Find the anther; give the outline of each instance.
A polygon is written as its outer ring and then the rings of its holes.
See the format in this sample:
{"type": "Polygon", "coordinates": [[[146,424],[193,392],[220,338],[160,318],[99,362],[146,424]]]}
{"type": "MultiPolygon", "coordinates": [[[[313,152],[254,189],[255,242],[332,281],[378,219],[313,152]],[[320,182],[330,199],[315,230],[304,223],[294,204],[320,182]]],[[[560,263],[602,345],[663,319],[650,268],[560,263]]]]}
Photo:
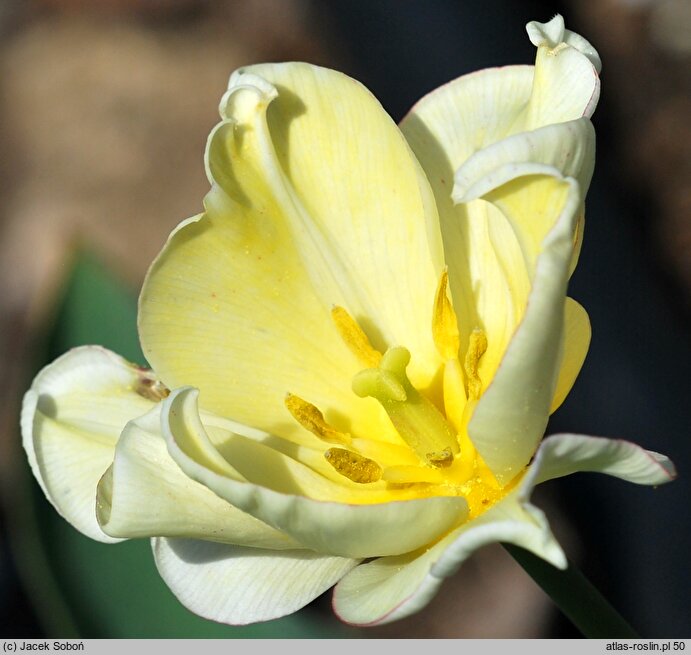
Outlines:
{"type": "Polygon", "coordinates": [[[354,482],[363,484],[375,482],[381,479],[382,475],[382,469],[375,461],[363,456],[348,450],[339,448],[331,448],[324,452],[324,457],[331,466],[342,475],[354,482]]]}
{"type": "Polygon", "coordinates": [[[445,268],[440,278],[435,297],[432,322],[432,334],[435,345],[442,358],[447,361],[457,358],[460,345],[457,317],[448,296],[448,272],[445,268]]]}
{"type": "Polygon", "coordinates": [[[488,345],[486,336],[483,330],[475,328],[470,336],[469,343],[464,362],[464,369],[466,374],[468,398],[477,400],[480,396],[482,392],[482,383],[478,372],[479,362],[481,358],[486,351],[488,345]]]}
{"type": "Polygon", "coordinates": [[[358,324],[345,309],[339,306],[334,306],[331,311],[332,319],[342,339],[354,355],[356,355],[363,365],[369,367],[375,367],[379,365],[382,357],[381,353],[372,346],[367,336],[358,324]]]}
{"type": "Polygon", "coordinates": [[[286,407],[293,417],[299,424],[319,438],[329,443],[345,445],[349,445],[351,441],[350,435],[338,430],[327,423],[321,411],[314,405],[293,394],[287,394],[284,403],[286,407]]]}

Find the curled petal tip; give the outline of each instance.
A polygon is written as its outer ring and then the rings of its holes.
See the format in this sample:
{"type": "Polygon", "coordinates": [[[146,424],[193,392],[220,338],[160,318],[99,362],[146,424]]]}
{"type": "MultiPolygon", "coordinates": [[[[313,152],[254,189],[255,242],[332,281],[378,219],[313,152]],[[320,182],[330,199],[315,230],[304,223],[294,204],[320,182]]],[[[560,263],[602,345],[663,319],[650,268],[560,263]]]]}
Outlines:
{"type": "Polygon", "coordinates": [[[550,48],[554,48],[564,41],[565,33],[565,25],[563,17],[557,13],[551,20],[545,23],[534,21],[527,23],[526,28],[530,41],[537,47],[547,44],[550,48]]]}
{"type": "Polygon", "coordinates": [[[278,96],[278,91],[272,84],[262,77],[253,73],[244,72],[242,68],[230,75],[228,89],[221,99],[219,106],[219,113],[223,119],[232,119],[239,123],[248,122],[257,112],[262,107],[266,107],[272,100],[278,96]]]}
{"type": "Polygon", "coordinates": [[[576,33],[566,29],[563,17],[557,13],[548,23],[532,21],[525,26],[530,40],[536,47],[546,46],[552,51],[564,46],[569,46],[577,50],[589,60],[597,72],[601,71],[601,60],[597,51],[586,39],[576,33]]]}

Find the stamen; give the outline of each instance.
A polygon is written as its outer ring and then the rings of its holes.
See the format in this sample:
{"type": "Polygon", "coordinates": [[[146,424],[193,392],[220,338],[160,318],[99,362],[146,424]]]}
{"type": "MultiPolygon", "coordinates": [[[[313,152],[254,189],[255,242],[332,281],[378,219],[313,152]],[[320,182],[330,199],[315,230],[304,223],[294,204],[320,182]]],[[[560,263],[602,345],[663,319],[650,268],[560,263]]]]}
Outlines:
{"type": "Polygon", "coordinates": [[[445,466],[460,450],[456,433],[434,405],[414,388],[407,377],[406,368],[410,360],[410,352],[402,347],[395,347],[388,350],[382,358],[380,367],[363,370],[353,378],[352,385],[353,390],[360,398],[369,396],[378,400],[389,416],[394,426],[402,438],[416,453],[423,464],[434,467],[445,466]]]}
{"type": "Polygon", "coordinates": [[[382,475],[382,469],[375,461],[351,451],[339,448],[330,448],[324,454],[325,459],[341,474],[354,482],[363,484],[375,482],[381,479],[382,475]]]}
{"type": "Polygon", "coordinates": [[[322,413],[317,407],[295,395],[288,393],[283,403],[296,421],[307,430],[326,442],[347,445],[351,444],[351,438],[349,434],[341,432],[327,423],[322,413]]]}
{"type": "Polygon", "coordinates": [[[448,272],[445,268],[442,273],[436,293],[433,310],[432,327],[433,340],[438,351],[444,360],[449,360],[457,358],[460,345],[457,317],[447,294],[448,286],[448,272]]]}
{"type": "Polygon", "coordinates": [[[399,465],[385,468],[382,475],[382,479],[389,483],[400,484],[411,484],[418,483],[439,484],[443,482],[444,478],[441,472],[427,467],[399,465]]]}
{"type": "Polygon", "coordinates": [[[467,384],[468,398],[478,400],[482,392],[482,382],[478,373],[478,368],[480,359],[487,349],[487,339],[483,330],[477,328],[470,334],[469,344],[464,363],[464,369],[466,374],[467,384]]]}
{"type": "Polygon", "coordinates": [[[332,319],[342,339],[349,348],[360,360],[364,366],[371,367],[375,367],[379,365],[382,357],[381,353],[372,346],[367,336],[357,323],[344,308],[338,306],[334,306],[331,312],[332,319]]]}

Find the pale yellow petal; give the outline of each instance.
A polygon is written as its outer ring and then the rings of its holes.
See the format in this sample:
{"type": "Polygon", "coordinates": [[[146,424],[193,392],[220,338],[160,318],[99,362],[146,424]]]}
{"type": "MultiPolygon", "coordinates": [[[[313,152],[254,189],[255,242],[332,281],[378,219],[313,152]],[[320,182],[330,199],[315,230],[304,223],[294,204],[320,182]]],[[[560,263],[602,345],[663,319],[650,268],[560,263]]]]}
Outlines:
{"type": "Polygon", "coordinates": [[[586,357],[590,343],[591,331],[590,323],[587,312],[581,305],[571,298],[567,297],[565,307],[564,332],[564,348],[550,413],[554,412],[563,402],[570,391],[580,371],[586,357]]]}
{"type": "MultiPolygon", "coordinates": [[[[577,120],[548,126],[509,137],[480,151],[469,158],[456,172],[453,197],[456,202],[463,203],[482,197],[492,202],[493,198],[490,189],[501,187],[518,175],[551,175],[555,169],[563,176],[577,179],[583,198],[587,192],[591,180],[595,162],[595,131],[588,117],[577,120]]],[[[523,256],[528,273],[532,276],[537,255],[544,237],[551,228],[555,211],[549,206],[550,202],[560,202],[559,198],[542,190],[539,184],[534,184],[532,194],[528,194],[523,190],[512,198],[507,187],[502,189],[504,204],[518,199],[520,206],[514,204],[509,212],[504,211],[505,215],[510,216],[523,256]]],[[[544,184],[550,184],[548,176],[544,184]]]]}
{"type": "MultiPolygon", "coordinates": [[[[503,261],[506,279],[513,282],[510,295],[512,315],[508,315],[502,306],[485,316],[505,317],[504,321],[485,321],[483,326],[489,343],[488,354],[480,364],[479,375],[486,384],[491,380],[516,327],[523,317],[538,257],[547,234],[552,230],[565,202],[565,194],[570,193],[568,185],[555,184],[556,177],[562,176],[576,179],[582,198],[590,182],[594,165],[595,137],[591,122],[586,117],[574,121],[552,125],[507,138],[476,153],[461,166],[455,176],[454,198],[468,207],[470,212],[480,197],[494,205],[508,220],[516,239],[494,239],[488,251],[476,254],[477,260],[485,260],[487,269],[491,270],[491,261],[503,261]],[[519,253],[514,245],[518,242],[519,253]]],[[[581,200],[569,263],[569,276],[572,271],[578,254],[583,212],[581,200]]],[[[475,293],[479,302],[483,298],[481,286],[475,293]]]]}
{"type": "Polygon", "coordinates": [[[206,200],[207,214],[184,223],[173,235],[149,272],[140,300],[140,331],[145,354],[169,386],[192,385],[202,389],[202,401],[207,409],[276,434],[293,435],[300,430],[282,405],[285,393],[292,393],[319,407],[338,430],[362,436],[374,428],[378,438],[399,441],[374,401],[358,399],[350,390],[350,378],[363,367],[343,341],[330,315],[333,305],[344,307],[359,323],[377,349],[402,343],[412,352],[411,378],[425,387],[437,371],[440,362],[429,331],[435,289],[442,266],[436,211],[427,181],[400,132],[373,97],[362,86],[342,74],[303,64],[257,66],[234,75],[221,107],[225,119],[210,136],[207,154],[208,170],[213,186],[206,200]]]}
{"type": "Polygon", "coordinates": [[[565,29],[562,17],[557,15],[550,23],[544,25],[534,22],[528,24],[527,30],[533,44],[538,46],[535,67],[535,74],[530,102],[526,112],[525,129],[534,129],[548,124],[572,120],[581,116],[591,116],[595,109],[600,96],[600,84],[599,73],[600,61],[596,51],[583,37],[565,29]]]}
{"type": "Polygon", "coordinates": [[[169,238],[168,245],[153,264],[140,297],[139,325],[145,356],[160,366],[160,375],[172,386],[179,382],[201,388],[204,408],[246,424],[308,444],[317,442],[317,438],[299,426],[284,406],[285,394],[292,393],[319,407],[329,423],[342,432],[364,435],[375,425],[378,439],[401,441],[382,416],[376,401],[356,397],[350,389],[350,379],[362,366],[342,340],[330,316],[331,307],[316,302],[305,272],[291,257],[280,226],[263,234],[255,215],[231,221],[206,215],[184,222],[169,238]],[[245,239],[254,244],[243,253],[245,239]]]}
{"type": "MultiPolygon", "coordinates": [[[[356,318],[372,322],[389,345],[405,344],[417,358],[434,360],[434,349],[427,327],[443,257],[434,198],[426,178],[399,129],[368,90],[353,79],[331,70],[305,64],[269,64],[248,67],[231,76],[229,96],[234,84],[241,84],[245,75],[260,76],[279,90],[267,113],[268,130],[280,179],[273,180],[271,188],[285,199],[287,219],[301,236],[297,241],[316,287],[323,289],[329,276],[344,296],[331,301],[346,307],[356,318]]],[[[430,366],[421,362],[415,366],[430,366]]]]}
{"type": "Polygon", "coordinates": [[[565,24],[562,16],[557,14],[548,23],[542,23],[535,21],[529,22],[526,26],[526,30],[532,43],[536,46],[545,45],[555,49],[559,44],[564,43],[573,47],[583,54],[592,64],[598,74],[601,70],[601,60],[595,48],[583,37],[565,28],[565,24]]]}

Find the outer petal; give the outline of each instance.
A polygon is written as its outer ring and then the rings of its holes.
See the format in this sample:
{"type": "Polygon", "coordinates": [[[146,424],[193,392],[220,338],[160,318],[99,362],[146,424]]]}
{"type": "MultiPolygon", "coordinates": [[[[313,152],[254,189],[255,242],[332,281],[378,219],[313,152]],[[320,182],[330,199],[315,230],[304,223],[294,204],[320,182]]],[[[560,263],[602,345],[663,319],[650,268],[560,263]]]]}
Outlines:
{"type": "Polygon", "coordinates": [[[532,200],[544,194],[546,206],[542,220],[554,225],[542,243],[540,253],[536,261],[535,272],[525,314],[510,343],[491,383],[480,399],[469,424],[469,434],[489,468],[502,483],[507,483],[527,465],[544,433],[555,389],[563,343],[564,306],[575,232],[582,200],[578,183],[571,178],[561,179],[556,170],[554,177],[530,175],[516,180],[492,192],[492,196],[514,224],[521,221],[520,213],[533,204],[532,200]],[[553,212],[559,215],[555,223],[549,214],[553,212]],[[523,194],[529,199],[526,203],[521,200],[523,194]]]}
{"type": "Polygon", "coordinates": [[[180,602],[196,614],[211,620],[237,625],[241,625],[274,619],[297,611],[329,588],[356,564],[356,560],[324,556],[304,550],[278,552],[195,540],[158,538],[151,541],[158,571],[180,602]]]}
{"type": "Polygon", "coordinates": [[[155,379],[148,373],[104,348],[88,346],[71,350],[40,371],[24,398],[21,419],[22,440],[33,472],[48,499],[60,514],[76,528],[91,538],[106,542],[117,541],[104,534],[98,526],[95,513],[97,483],[112,461],[117,438],[129,420],[148,411],[154,404],[155,379]]]}
{"type": "Polygon", "coordinates": [[[116,445],[114,462],[99,483],[97,512],[100,525],[104,532],[115,537],[139,537],[162,536],[189,537],[262,548],[277,549],[298,548],[299,544],[251,516],[233,507],[202,485],[187,477],[168,454],[165,441],[160,433],[160,404],[143,416],[128,423],[116,445]]]}
{"type": "MultiPolygon", "coordinates": [[[[310,473],[296,461],[274,460],[275,454],[264,452],[277,483],[262,478],[262,484],[247,483],[210,443],[195,409],[196,393],[194,389],[184,388],[172,393],[165,402],[162,414],[162,427],[171,456],[186,474],[235,506],[290,536],[307,548],[323,553],[347,557],[369,557],[407,552],[431,542],[465,520],[468,511],[466,501],[460,497],[437,497],[369,504],[356,504],[342,500],[355,497],[351,489],[341,488],[315,476],[309,478],[315,485],[314,492],[308,487],[300,487],[306,479],[291,481],[295,476],[303,477],[310,473]],[[290,493],[290,489],[301,490],[305,493],[328,493],[340,503],[290,493]],[[293,466],[292,470],[285,471],[284,466],[293,466]],[[280,491],[269,488],[269,483],[280,491]]],[[[377,494],[364,489],[359,501],[372,503],[377,494]]],[[[253,471],[263,463],[258,462],[249,468],[253,471]]],[[[381,498],[390,499],[391,495],[383,494],[381,498]]]]}
{"type": "Polygon", "coordinates": [[[533,486],[542,482],[574,473],[587,471],[604,473],[633,483],[645,485],[659,485],[672,481],[676,476],[676,471],[672,462],[665,456],[655,452],[646,450],[635,444],[627,441],[571,434],[558,434],[546,438],[542,443],[531,466],[523,486],[533,486]]]}
{"type": "MultiPolygon", "coordinates": [[[[234,74],[221,107],[224,120],[210,136],[207,157],[212,189],[206,200],[207,213],[180,225],[150,270],[140,298],[140,332],[146,356],[169,386],[193,385],[201,389],[205,408],[281,436],[298,430],[282,405],[288,390],[321,407],[345,430],[359,431],[376,424],[381,413],[375,401],[358,399],[350,390],[350,378],[363,366],[343,343],[329,315],[333,305],[342,305],[358,320],[378,347],[404,343],[412,352],[411,376],[424,387],[436,372],[439,363],[428,326],[431,321],[434,294],[443,263],[434,200],[425,177],[400,132],[369,92],[343,74],[303,64],[257,66],[234,74]],[[357,417],[351,426],[342,416],[357,417]]],[[[392,429],[381,422],[381,433],[391,437],[392,429]]]]}
{"type": "Polygon", "coordinates": [[[515,491],[471,523],[452,532],[428,550],[397,557],[386,557],[359,566],[344,577],[334,590],[333,604],[335,612],[344,621],[359,625],[374,625],[395,621],[420,610],[433,598],[445,578],[454,574],[465,560],[476,550],[487,544],[498,542],[515,543],[545,559],[557,567],[564,568],[567,562],[560,547],[553,537],[543,513],[525,501],[515,491]]]}

